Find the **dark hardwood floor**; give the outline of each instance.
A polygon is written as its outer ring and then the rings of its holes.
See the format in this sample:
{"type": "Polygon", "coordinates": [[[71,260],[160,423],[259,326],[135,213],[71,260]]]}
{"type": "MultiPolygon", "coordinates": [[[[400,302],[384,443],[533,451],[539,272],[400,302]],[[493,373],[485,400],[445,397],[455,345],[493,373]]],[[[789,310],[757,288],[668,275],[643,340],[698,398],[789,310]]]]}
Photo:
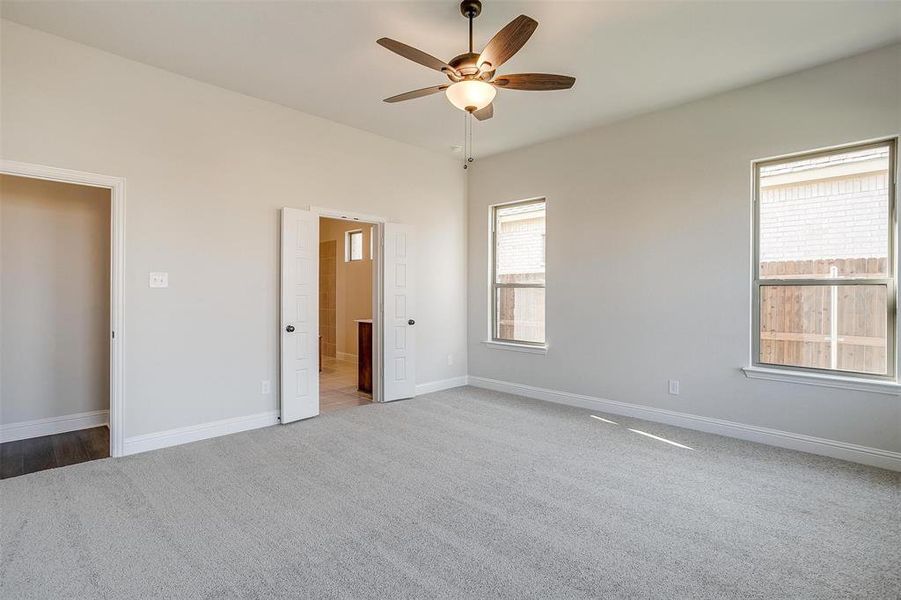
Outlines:
{"type": "Polygon", "coordinates": [[[39,471],[109,457],[109,428],[104,426],[94,428],[29,439],[21,440],[0,444],[0,479],[9,478],[39,471]]]}

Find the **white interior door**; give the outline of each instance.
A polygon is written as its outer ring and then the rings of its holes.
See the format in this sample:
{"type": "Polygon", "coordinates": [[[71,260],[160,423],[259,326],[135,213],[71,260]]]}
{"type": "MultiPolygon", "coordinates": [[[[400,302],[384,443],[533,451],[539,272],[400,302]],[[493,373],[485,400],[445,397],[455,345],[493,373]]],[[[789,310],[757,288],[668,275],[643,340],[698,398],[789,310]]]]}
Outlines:
{"type": "Polygon", "coordinates": [[[383,402],[415,396],[415,321],[416,307],[414,267],[415,261],[415,243],[412,226],[390,223],[384,225],[384,269],[383,304],[384,310],[383,347],[384,351],[383,402]]]}
{"type": "Polygon", "coordinates": [[[280,415],[282,424],[319,415],[318,338],[318,300],[319,216],[306,210],[283,208],[281,223],[281,273],[280,346],[281,350],[280,389],[280,415]]]}

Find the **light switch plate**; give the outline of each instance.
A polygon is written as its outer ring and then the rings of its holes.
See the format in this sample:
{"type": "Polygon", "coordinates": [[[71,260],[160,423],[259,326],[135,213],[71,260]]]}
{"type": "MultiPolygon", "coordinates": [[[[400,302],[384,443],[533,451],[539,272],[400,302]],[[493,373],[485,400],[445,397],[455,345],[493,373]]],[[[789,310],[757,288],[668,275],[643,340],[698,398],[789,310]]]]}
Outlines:
{"type": "Polygon", "coordinates": [[[151,272],[149,275],[149,287],[154,288],[168,288],[168,272],[151,272]]]}

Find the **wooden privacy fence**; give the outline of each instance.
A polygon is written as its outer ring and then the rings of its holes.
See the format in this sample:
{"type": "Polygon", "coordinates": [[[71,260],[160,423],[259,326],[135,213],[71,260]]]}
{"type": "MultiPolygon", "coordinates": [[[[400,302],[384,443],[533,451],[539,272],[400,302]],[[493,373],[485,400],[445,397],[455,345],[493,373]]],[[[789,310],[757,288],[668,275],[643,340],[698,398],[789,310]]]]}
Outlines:
{"type": "Polygon", "coordinates": [[[878,374],[886,374],[887,344],[887,288],[884,284],[840,285],[766,286],[766,278],[791,279],[812,279],[826,277],[870,276],[877,278],[887,277],[887,262],[885,258],[851,259],[765,262],[760,264],[760,335],[759,362],[766,364],[777,364],[878,374]]]}
{"type": "MultiPolygon", "coordinates": [[[[540,342],[545,340],[545,296],[543,287],[498,287],[495,300],[497,311],[497,337],[501,339],[540,342]]],[[[497,284],[533,286],[543,284],[545,276],[544,272],[529,273],[497,274],[497,284]]]]}

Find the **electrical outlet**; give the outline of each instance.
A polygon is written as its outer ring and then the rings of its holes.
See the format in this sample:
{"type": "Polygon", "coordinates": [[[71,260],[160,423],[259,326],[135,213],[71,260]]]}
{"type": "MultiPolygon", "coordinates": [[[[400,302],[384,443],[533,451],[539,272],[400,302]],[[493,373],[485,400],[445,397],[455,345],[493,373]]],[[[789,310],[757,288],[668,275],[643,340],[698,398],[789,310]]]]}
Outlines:
{"type": "Polygon", "coordinates": [[[154,288],[168,288],[168,272],[151,272],[149,275],[149,287],[154,288]]]}
{"type": "Polygon", "coordinates": [[[265,395],[265,394],[269,394],[271,391],[271,384],[270,380],[262,380],[261,385],[261,393],[265,395]]]}
{"type": "Polygon", "coordinates": [[[680,395],[680,384],[679,380],[668,380],[668,393],[672,395],[680,395]]]}
{"type": "Polygon", "coordinates": [[[452,366],[454,363],[454,358],[453,354],[448,354],[447,359],[447,364],[448,366],[452,366]]]}

